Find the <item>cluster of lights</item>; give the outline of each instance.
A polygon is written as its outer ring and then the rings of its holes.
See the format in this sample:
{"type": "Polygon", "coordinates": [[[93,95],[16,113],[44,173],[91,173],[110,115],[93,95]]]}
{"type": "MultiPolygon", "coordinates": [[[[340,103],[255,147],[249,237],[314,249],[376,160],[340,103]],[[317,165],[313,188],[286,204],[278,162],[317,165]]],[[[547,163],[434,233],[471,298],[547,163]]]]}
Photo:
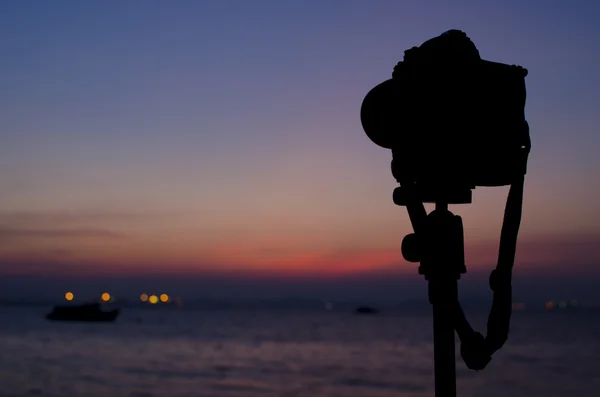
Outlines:
{"type": "Polygon", "coordinates": [[[579,304],[576,300],[573,300],[569,301],[550,301],[545,303],[546,310],[564,309],[569,308],[575,308],[579,306],[579,304]]]}
{"type": "Polygon", "coordinates": [[[145,293],[144,293],[140,295],[140,300],[145,303],[156,304],[159,302],[166,303],[170,302],[171,298],[166,294],[164,293],[158,296],[156,295],[149,295],[145,293]]]}
{"type": "MultiPolygon", "coordinates": [[[[141,302],[153,304],[174,302],[177,305],[181,305],[181,299],[177,298],[172,299],[169,295],[165,293],[158,295],[149,295],[143,292],[140,296],[141,302]]],[[[107,292],[103,292],[100,297],[103,302],[109,302],[115,299],[107,292]]],[[[67,301],[73,301],[75,297],[72,292],[67,292],[64,296],[67,301]]]]}

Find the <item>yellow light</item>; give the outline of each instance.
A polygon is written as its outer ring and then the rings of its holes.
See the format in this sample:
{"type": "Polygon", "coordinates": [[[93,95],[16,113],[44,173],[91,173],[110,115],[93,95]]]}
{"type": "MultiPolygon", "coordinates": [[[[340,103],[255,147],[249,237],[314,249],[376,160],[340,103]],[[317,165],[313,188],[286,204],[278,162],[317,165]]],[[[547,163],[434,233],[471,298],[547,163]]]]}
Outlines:
{"type": "Polygon", "coordinates": [[[151,295],[149,298],[149,302],[152,304],[156,304],[158,301],[158,297],[155,295],[151,295]]]}
{"type": "Polygon", "coordinates": [[[143,302],[147,302],[148,300],[148,295],[144,293],[142,295],[141,293],[140,300],[143,302]]]}
{"type": "Polygon", "coordinates": [[[168,302],[169,298],[167,294],[161,294],[160,297],[161,302],[165,303],[168,302]]]}
{"type": "Polygon", "coordinates": [[[67,292],[65,295],[65,299],[68,301],[72,301],[74,298],[74,294],[70,292],[67,292]]]}
{"type": "Polygon", "coordinates": [[[102,294],[101,298],[104,302],[108,302],[109,301],[111,297],[110,294],[105,292],[105,293],[102,294]]]}

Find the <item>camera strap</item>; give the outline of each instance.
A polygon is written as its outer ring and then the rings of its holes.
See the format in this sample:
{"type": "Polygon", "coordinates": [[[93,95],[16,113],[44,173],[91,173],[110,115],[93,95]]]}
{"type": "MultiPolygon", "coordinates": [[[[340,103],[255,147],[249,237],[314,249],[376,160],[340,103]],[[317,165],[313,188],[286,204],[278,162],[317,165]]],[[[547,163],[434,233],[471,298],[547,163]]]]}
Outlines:
{"type": "MultiPolygon", "coordinates": [[[[501,233],[498,260],[496,268],[491,272],[489,284],[493,294],[493,300],[487,323],[487,336],[485,337],[471,327],[461,307],[457,295],[454,302],[448,302],[448,309],[453,311],[452,316],[455,330],[461,341],[461,356],[469,369],[482,370],[491,360],[492,355],[504,345],[508,336],[512,306],[512,272],[516,251],[517,238],[521,220],[524,183],[524,175],[517,180],[510,187],[505,209],[501,233]]],[[[426,220],[428,216],[422,202],[418,198],[415,186],[399,180],[402,187],[395,190],[404,197],[394,201],[406,206],[409,217],[415,233],[406,236],[403,242],[403,257],[412,262],[417,262],[423,259],[421,250],[422,246],[420,241],[426,233],[426,220]]],[[[453,241],[459,241],[461,245],[460,249],[464,250],[462,235],[462,221],[459,221],[460,227],[453,232],[459,233],[461,238],[453,241]]],[[[467,270],[462,264],[463,269],[458,272],[462,273],[467,270]]]]}
{"type": "Polygon", "coordinates": [[[493,301],[487,324],[487,336],[485,337],[471,327],[458,301],[456,303],[456,308],[454,316],[454,327],[461,341],[461,355],[468,368],[474,370],[483,370],[491,360],[492,355],[504,345],[508,337],[512,307],[512,287],[511,282],[516,250],[517,238],[521,220],[524,182],[524,177],[511,185],[506,204],[501,234],[497,267],[491,272],[489,283],[493,293],[493,301]]]}

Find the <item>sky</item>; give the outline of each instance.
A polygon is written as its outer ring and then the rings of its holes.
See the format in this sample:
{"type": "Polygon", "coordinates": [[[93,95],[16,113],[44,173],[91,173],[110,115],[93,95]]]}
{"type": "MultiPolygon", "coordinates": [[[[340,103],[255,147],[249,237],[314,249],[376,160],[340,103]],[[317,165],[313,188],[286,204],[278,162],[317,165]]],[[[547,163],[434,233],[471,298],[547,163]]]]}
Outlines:
{"type": "MultiPolygon", "coordinates": [[[[109,287],[126,296],[147,288],[186,290],[189,295],[349,297],[361,295],[395,299],[426,292],[426,282],[416,274],[416,266],[401,259],[400,243],[411,228],[405,209],[392,204],[392,191],[397,185],[390,172],[391,153],[371,143],[362,130],[359,116],[362,99],[372,87],[389,78],[404,51],[452,28],[467,32],[484,59],[527,67],[527,114],[532,140],[515,274],[522,293],[544,298],[553,294],[600,299],[591,280],[600,280],[600,186],[598,182],[600,138],[597,133],[600,104],[600,3],[593,1],[455,1],[451,6],[445,1],[170,1],[10,1],[0,3],[0,285],[7,294],[58,294],[66,287],[88,295],[109,287]]],[[[471,291],[487,291],[486,276],[495,264],[507,188],[475,188],[472,205],[450,206],[464,220],[468,272],[461,284],[471,291]]]]}

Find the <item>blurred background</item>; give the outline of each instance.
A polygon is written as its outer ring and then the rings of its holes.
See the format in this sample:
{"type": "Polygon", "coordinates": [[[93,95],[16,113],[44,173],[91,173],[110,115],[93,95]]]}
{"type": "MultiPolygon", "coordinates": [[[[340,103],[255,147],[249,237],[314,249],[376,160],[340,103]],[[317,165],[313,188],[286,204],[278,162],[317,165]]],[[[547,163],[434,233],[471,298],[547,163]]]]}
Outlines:
{"type": "MultiPolygon", "coordinates": [[[[565,396],[596,396],[600,378],[592,369],[598,346],[600,260],[598,124],[600,74],[600,5],[593,1],[497,2],[454,1],[238,1],[5,1],[0,4],[0,278],[0,395],[103,396],[424,396],[433,394],[432,331],[426,283],[400,254],[401,240],[412,229],[405,210],[392,203],[391,153],[372,144],[363,132],[358,115],[363,97],[374,86],[389,77],[404,51],[452,28],[466,31],[486,60],[521,65],[528,69],[526,114],[533,137],[514,280],[515,314],[508,344],[482,373],[467,371],[459,361],[459,395],[565,396]],[[93,302],[121,309],[118,319],[110,324],[48,323],[44,318],[54,305],[93,302]],[[358,304],[381,308],[381,315],[366,318],[351,313],[358,304]]],[[[473,193],[473,205],[450,206],[464,221],[468,273],[459,282],[468,317],[483,330],[491,298],[487,278],[495,263],[507,188],[477,188],[473,193]]]]}

